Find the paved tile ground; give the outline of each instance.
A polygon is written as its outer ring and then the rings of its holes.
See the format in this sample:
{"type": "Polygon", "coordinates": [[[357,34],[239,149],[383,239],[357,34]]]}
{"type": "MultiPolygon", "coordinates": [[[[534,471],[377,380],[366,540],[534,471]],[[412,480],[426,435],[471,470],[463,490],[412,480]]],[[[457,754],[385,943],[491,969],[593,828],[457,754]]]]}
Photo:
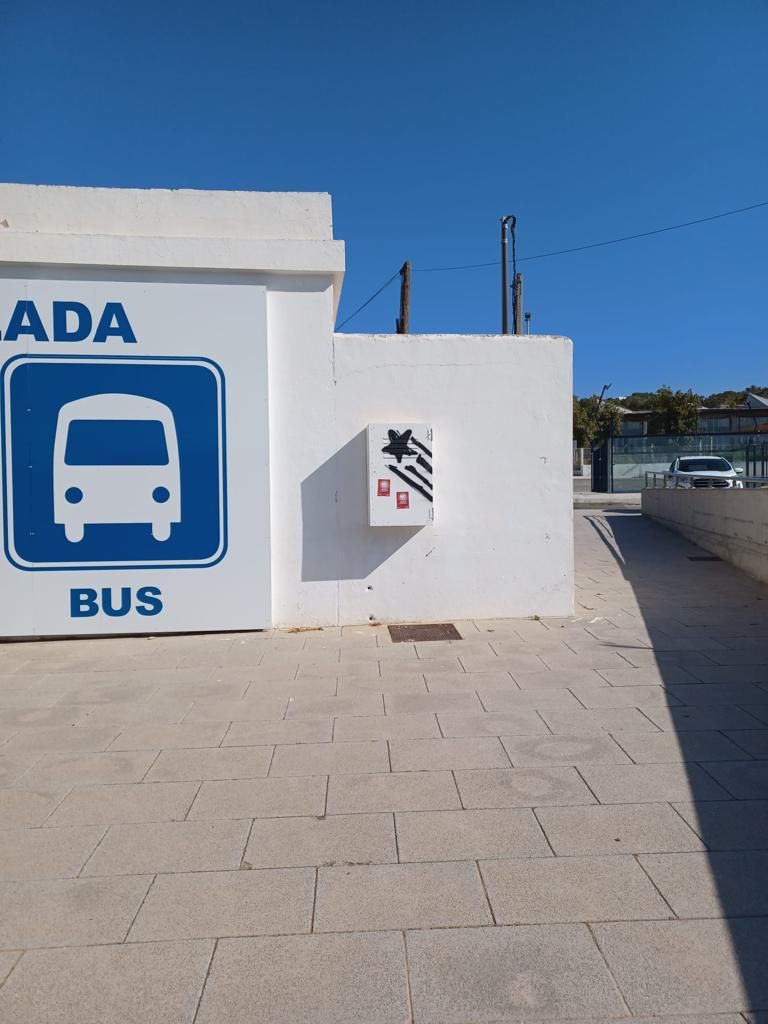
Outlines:
{"type": "Polygon", "coordinates": [[[0,1019],[5,1024],[256,1024],[530,1024],[534,1021],[657,1024],[766,1024],[768,1002],[768,590],[723,563],[689,561],[697,549],[629,510],[577,510],[577,607],[571,619],[457,622],[462,641],[393,645],[385,629],[367,626],[319,631],[37,643],[0,646],[0,1019]]]}

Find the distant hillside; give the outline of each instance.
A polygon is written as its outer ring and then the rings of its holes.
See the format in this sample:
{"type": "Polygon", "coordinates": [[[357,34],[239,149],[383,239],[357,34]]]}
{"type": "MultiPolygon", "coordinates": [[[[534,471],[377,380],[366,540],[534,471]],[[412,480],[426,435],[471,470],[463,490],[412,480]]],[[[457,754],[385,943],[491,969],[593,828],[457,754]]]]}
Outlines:
{"type": "MultiPolygon", "coordinates": [[[[745,405],[747,392],[763,397],[768,398],[768,387],[750,386],[741,390],[727,390],[711,394],[707,396],[696,396],[702,406],[709,408],[728,407],[728,408],[745,405]]],[[[635,392],[627,396],[617,400],[622,407],[635,411],[648,410],[653,408],[657,392],[635,392]]]]}

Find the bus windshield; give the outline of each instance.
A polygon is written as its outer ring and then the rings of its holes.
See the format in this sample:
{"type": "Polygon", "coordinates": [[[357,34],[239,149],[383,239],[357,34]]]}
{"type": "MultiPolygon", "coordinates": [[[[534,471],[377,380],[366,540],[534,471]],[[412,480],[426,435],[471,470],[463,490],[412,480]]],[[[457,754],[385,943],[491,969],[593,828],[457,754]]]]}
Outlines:
{"type": "Polygon", "coordinates": [[[88,420],[73,420],[69,425],[64,464],[78,466],[129,466],[168,465],[169,460],[164,425],[158,420],[112,420],[100,419],[88,420]]]}

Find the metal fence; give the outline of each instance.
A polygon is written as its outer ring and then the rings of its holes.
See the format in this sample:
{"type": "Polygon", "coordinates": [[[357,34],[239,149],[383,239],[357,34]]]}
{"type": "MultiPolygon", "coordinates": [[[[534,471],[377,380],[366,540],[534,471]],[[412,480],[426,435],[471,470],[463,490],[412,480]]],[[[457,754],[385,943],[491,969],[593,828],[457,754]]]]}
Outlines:
{"type": "Polygon", "coordinates": [[[665,473],[676,456],[717,455],[726,458],[733,466],[754,477],[768,476],[768,444],[764,435],[726,434],[690,434],[683,435],[612,436],[604,439],[593,447],[592,490],[602,492],[638,492],[644,488],[646,473],[665,473]]]}

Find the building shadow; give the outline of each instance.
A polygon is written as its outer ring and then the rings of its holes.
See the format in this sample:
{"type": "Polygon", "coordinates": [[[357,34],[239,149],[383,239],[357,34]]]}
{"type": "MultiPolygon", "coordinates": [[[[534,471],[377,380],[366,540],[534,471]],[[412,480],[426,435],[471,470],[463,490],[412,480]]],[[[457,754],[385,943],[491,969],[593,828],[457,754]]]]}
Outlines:
{"type": "MultiPolygon", "coordinates": [[[[674,731],[690,789],[689,801],[672,802],[672,807],[703,841],[708,877],[693,900],[691,912],[680,912],[681,919],[724,917],[746,996],[746,1010],[768,1010],[768,588],[723,561],[700,560],[707,552],[639,514],[607,510],[584,516],[631,587],[651,649],[616,643],[625,659],[639,670],[638,683],[660,681],[668,696],[665,728],[674,731]],[[703,913],[701,896],[711,885],[720,907],[703,913]]],[[[629,608],[621,626],[626,629],[636,608],[629,608]]],[[[701,949],[703,973],[711,950],[701,949]]],[[[715,1005],[707,1013],[727,1012],[715,1005]]]]}
{"type": "Polygon", "coordinates": [[[367,432],[362,430],[301,482],[302,532],[302,581],[362,580],[366,578],[417,534],[424,527],[368,527],[367,432]]]}

